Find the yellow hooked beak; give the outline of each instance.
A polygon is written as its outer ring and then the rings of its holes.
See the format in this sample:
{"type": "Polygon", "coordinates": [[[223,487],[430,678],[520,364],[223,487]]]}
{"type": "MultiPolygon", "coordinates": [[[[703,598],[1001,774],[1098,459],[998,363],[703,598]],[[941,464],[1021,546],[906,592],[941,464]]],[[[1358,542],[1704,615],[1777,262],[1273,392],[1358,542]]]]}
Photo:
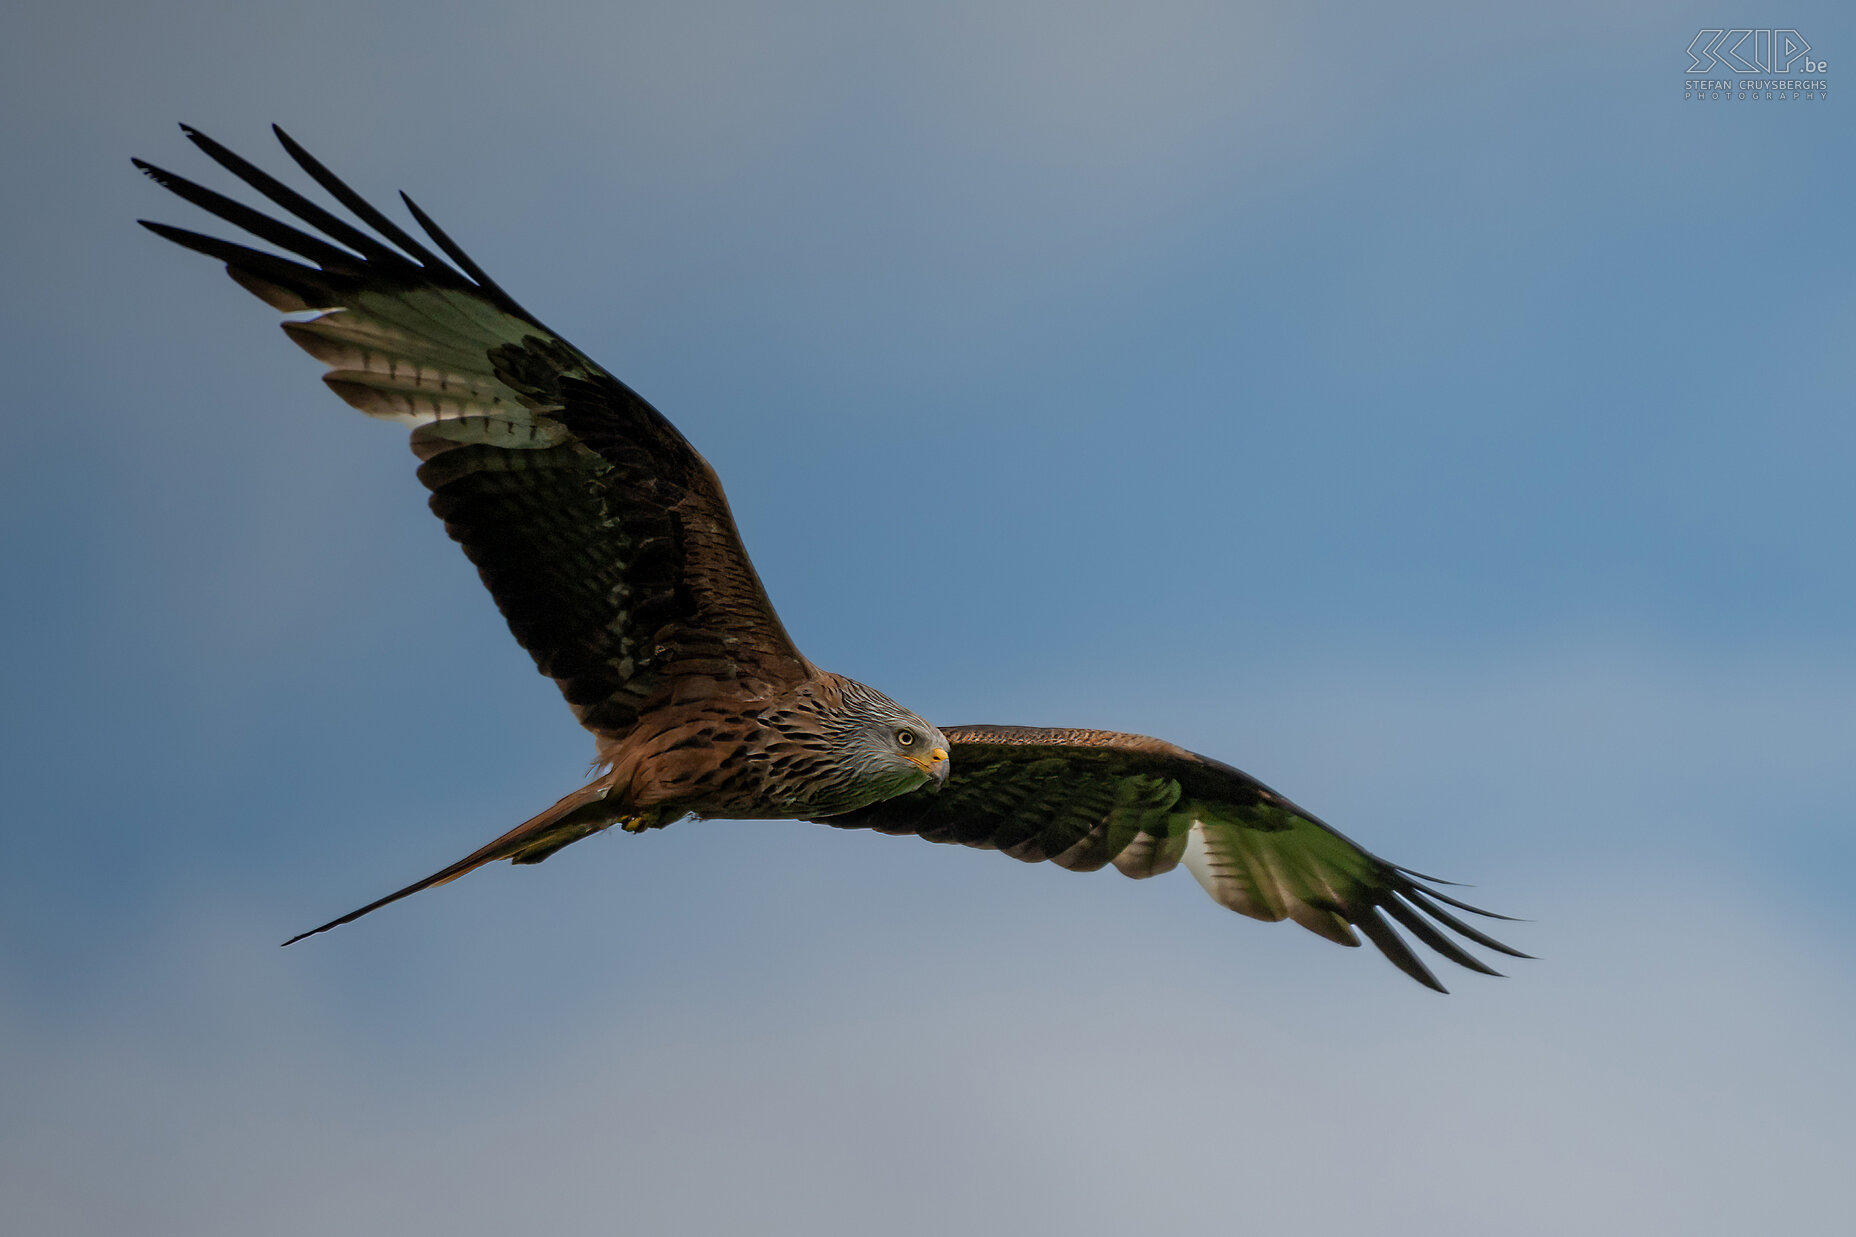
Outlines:
{"type": "Polygon", "coordinates": [[[922,769],[935,784],[937,789],[945,783],[950,768],[948,751],[941,747],[935,747],[926,758],[910,756],[904,757],[922,769]]]}

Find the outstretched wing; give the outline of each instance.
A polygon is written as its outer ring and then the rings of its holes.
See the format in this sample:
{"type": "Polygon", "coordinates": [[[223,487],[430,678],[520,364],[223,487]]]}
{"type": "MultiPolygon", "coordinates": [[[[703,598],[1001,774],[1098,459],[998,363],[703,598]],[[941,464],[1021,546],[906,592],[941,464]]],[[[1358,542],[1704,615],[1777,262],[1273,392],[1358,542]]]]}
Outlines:
{"type": "Polygon", "coordinates": [[[275,133],[295,162],[375,235],[322,207],[205,136],[182,126],[197,147],[281,210],[324,235],[316,236],[137,159],[136,166],[177,195],[307,263],[147,220],[155,234],[226,263],[231,278],[281,312],[315,314],[282,324],[291,340],[331,367],[323,380],[344,400],[370,415],[408,425],[432,507],[476,566],[517,639],[606,747],[622,739],[652,702],[799,683],[814,672],[787,635],[759,583],[712,468],[659,412],[518,305],[411,201],[405,204],[450,265],[388,219],[283,133],[275,133]]]}
{"type": "Polygon", "coordinates": [[[1356,927],[1396,966],[1427,987],[1445,990],[1387,919],[1447,959],[1474,971],[1498,974],[1442,932],[1440,926],[1498,953],[1527,957],[1459,920],[1443,904],[1501,920],[1423,884],[1431,879],[1381,860],[1237,769],[1156,739],[1107,731],[998,726],[947,727],[952,772],[940,791],[920,790],[817,822],[997,850],[1027,862],[1047,861],[1086,872],[1112,863],[1126,875],[1142,878],[1168,871],[1183,861],[1216,902],[1266,922],[1288,918],[1338,944],[1357,947],[1356,927]]]}

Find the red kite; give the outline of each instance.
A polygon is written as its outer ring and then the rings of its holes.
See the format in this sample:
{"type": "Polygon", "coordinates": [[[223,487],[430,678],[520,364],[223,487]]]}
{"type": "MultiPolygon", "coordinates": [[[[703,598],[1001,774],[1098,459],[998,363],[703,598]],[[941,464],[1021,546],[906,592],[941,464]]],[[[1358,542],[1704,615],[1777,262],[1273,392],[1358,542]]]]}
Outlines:
{"type": "Polygon", "coordinates": [[[177,195],[302,261],[145,220],[155,234],[223,262],[235,282],[292,318],[282,327],[294,342],[330,367],[324,383],[363,413],[408,425],[432,508],[475,565],[515,636],[595,738],[601,773],[540,814],[428,878],[313,930],[310,936],[501,858],[528,865],[613,824],[637,832],[688,818],[792,818],[1000,850],[1018,859],[1147,878],[1184,863],[1217,902],[1254,919],[1293,921],[1341,945],[1357,945],[1356,928],[1412,978],[1443,988],[1392,925],[1468,969],[1495,973],[1439,928],[1509,956],[1526,957],[1459,920],[1445,906],[1487,915],[1423,883],[1433,879],[1378,859],[1242,771],[1159,740],[1104,731],[979,725],[939,729],[874,689],[812,665],[785,631],[750,562],[714,471],[661,413],[513,300],[408,198],[404,203],[442,258],[349,188],[279,129],[276,134],[293,161],[371,232],[323,207],[191,128],[183,131],[202,152],[318,236],[139,160],[135,165],[177,195]]]}

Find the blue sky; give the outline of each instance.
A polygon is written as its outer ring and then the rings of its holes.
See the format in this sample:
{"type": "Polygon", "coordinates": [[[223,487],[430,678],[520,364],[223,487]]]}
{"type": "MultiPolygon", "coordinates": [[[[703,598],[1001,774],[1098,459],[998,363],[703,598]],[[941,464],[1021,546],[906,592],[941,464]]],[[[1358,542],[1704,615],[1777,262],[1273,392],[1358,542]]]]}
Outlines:
{"type": "Polygon", "coordinates": [[[1840,74],[1856,33],[1838,5],[1334,5],[332,4],[272,8],[189,3],[30,10],[0,43],[0,259],[7,398],[4,772],[11,801],[0,900],[0,1226],[17,1233],[1181,1232],[1720,1233],[1836,1225],[1851,1155],[1852,834],[1856,614],[1850,131],[1843,102],[1684,103],[1685,48],[1703,26],[1795,27],[1840,74]],[[1141,883],[801,824],[715,822],[589,842],[536,869],[497,867],[285,952],[275,942],[452,860],[577,784],[591,748],[425,508],[401,434],[339,404],[257,301],[131,220],[202,221],[128,167],[135,154],[224,187],[173,122],[184,120],[276,170],[275,120],[378,202],[407,189],[517,297],[656,402],[716,464],[776,605],[813,659],[878,686],[936,721],[1092,725],[1160,734],[1248,769],[1394,861],[1471,882],[1537,961],[1434,997],[1370,955],[1221,912],[1183,874],[1141,883]]]}

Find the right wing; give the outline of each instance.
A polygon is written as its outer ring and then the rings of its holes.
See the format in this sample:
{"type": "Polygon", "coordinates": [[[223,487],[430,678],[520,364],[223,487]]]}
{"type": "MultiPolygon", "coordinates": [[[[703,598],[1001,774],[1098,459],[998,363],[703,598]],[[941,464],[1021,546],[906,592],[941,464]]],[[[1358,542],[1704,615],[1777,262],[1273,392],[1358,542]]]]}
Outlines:
{"type": "Polygon", "coordinates": [[[1169,871],[1183,861],[1216,902],[1265,922],[1288,918],[1337,944],[1358,946],[1355,927],[1404,973],[1439,992],[1445,989],[1387,921],[1388,916],[1426,946],[1461,966],[1490,975],[1497,973],[1437,929],[1442,926],[1479,945],[1514,957],[1522,954],[1461,921],[1440,903],[1501,920],[1422,883],[1434,880],[1381,860],[1239,770],[1161,740],[1106,731],[1008,726],[944,727],[950,746],[950,774],[944,786],[912,792],[816,822],[996,850],[1028,862],[1049,861],[1072,870],[1091,871],[1112,863],[1127,876],[1142,878],[1169,871]]]}
{"type": "Polygon", "coordinates": [[[276,134],[295,162],[377,236],[327,210],[196,131],[182,127],[197,147],[276,206],[329,238],[318,237],[137,159],[147,176],[197,206],[310,264],[158,223],[142,225],[175,243],[223,261],[234,280],[281,312],[314,314],[282,325],[294,342],[331,367],[323,380],[347,402],[370,415],[408,425],[432,507],[475,565],[515,636],[605,748],[622,740],[654,698],[792,685],[814,673],[788,636],[756,576],[713,470],[671,423],[635,393],[538,321],[481,271],[409,198],[405,203],[450,266],[339,180],[279,129],[276,134]]]}

